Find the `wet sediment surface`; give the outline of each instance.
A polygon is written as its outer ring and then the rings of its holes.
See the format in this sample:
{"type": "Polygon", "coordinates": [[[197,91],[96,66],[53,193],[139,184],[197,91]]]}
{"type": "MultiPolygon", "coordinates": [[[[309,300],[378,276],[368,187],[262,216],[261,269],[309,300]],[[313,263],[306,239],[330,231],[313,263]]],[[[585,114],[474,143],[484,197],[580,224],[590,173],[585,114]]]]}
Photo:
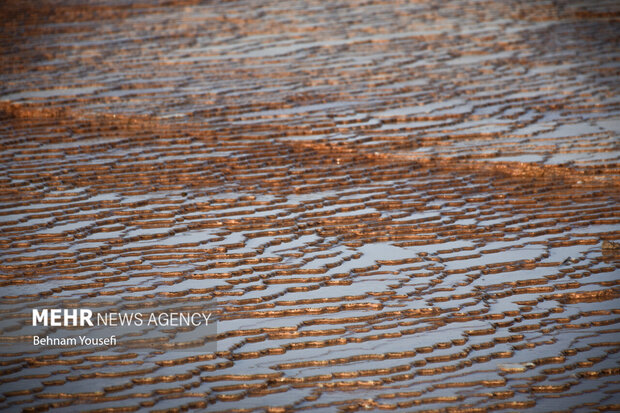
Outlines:
{"type": "Polygon", "coordinates": [[[192,303],[217,300],[217,350],[181,357],[173,352],[158,356],[43,350],[38,354],[4,354],[0,362],[0,408],[12,411],[132,411],[136,410],[335,411],[409,410],[414,411],[619,410],[620,183],[619,8],[615,2],[489,2],[455,1],[443,3],[331,2],[141,2],[106,1],[86,5],[75,2],[8,2],[2,11],[0,106],[0,294],[4,316],[52,298],[119,297],[127,301],[171,297],[192,303]]]}

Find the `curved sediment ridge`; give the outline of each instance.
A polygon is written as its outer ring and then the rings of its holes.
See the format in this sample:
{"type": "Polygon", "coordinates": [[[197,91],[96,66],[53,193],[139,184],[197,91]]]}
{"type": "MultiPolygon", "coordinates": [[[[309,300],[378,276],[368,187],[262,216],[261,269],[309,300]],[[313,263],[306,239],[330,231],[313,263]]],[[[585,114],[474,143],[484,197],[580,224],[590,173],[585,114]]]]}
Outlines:
{"type": "Polygon", "coordinates": [[[8,1],[2,9],[0,77],[0,409],[11,411],[207,411],[230,412],[345,411],[606,411],[619,409],[620,291],[620,126],[618,44],[620,8],[613,2],[396,2],[244,2],[146,1],[134,4],[115,0],[93,3],[8,1]],[[65,303],[74,309],[90,304],[117,310],[154,312],[164,301],[185,312],[203,311],[207,302],[216,330],[207,343],[188,326],[126,332],[119,339],[126,347],[15,348],[27,338],[31,309],[65,303]]]}

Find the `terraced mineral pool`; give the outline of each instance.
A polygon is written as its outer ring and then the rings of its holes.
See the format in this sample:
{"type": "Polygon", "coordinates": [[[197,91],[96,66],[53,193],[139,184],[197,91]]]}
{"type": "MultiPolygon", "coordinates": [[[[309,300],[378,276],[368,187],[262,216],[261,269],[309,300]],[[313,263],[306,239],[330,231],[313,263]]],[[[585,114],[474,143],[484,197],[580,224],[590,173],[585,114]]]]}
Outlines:
{"type": "MultiPolygon", "coordinates": [[[[0,9],[0,286],[0,409],[8,411],[233,411],[237,412],[336,411],[599,411],[620,409],[620,317],[620,99],[620,7],[616,1],[493,1],[453,0],[445,2],[251,1],[204,2],[188,0],[6,1],[0,9]],[[209,328],[167,327],[121,330],[118,345],[32,347],[31,310],[56,307],[153,312],[161,306],[213,315],[209,328]]],[[[83,330],[51,326],[44,334],[67,337],[83,330]]],[[[108,327],[87,329],[91,337],[109,336],[108,327]]]]}

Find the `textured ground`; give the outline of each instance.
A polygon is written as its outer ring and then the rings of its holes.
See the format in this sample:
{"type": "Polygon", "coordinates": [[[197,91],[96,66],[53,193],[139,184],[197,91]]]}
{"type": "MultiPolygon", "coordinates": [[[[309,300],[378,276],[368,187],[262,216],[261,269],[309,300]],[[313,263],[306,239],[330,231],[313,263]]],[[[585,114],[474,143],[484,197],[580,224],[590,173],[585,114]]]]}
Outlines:
{"type": "Polygon", "coordinates": [[[48,351],[0,355],[0,409],[121,412],[138,410],[359,411],[402,409],[413,411],[591,411],[620,409],[620,251],[616,243],[620,238],[620,8],[617,2],[452,1],[444,2],[260,1],[193,2],[189,1],[8,1],[0,13],[0,309],[4,319],[27,318],[29,306],[58,297],[117,296],[132,302],[159,297],[183,298],[193,303],[217,299],[217,351],[182,357],[172,352],[154,358],[146,355],[48,351]]]}

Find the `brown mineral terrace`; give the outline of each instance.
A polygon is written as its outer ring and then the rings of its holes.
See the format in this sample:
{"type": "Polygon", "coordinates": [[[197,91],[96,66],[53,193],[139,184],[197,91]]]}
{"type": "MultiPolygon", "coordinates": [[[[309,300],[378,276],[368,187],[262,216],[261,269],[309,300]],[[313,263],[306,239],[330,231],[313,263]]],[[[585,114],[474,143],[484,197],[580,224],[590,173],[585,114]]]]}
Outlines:
{"type": "Polygon", "coordinates": [[[158,411],[263,412],[404,411],[431,412],[550,411],[583,412],[619,410],[620,338],[620,5],[615,1],[302,1],[252,1],[106,0],[87,2],[52,0],[5,0],[0,10],[0,407],[5,411],[103,412],[158,411]],[[30,321],[33,308],[91,308],[95,311],[152,313],[164,303],[183,313],[213,314],[208,337],[194,325],[120,331],[112,345],[59,346],[50,337],[87,337],[98,344],[115,333],[107,327],[48,329],[37,335],[46,345],[34,347],[30,321]]]}

